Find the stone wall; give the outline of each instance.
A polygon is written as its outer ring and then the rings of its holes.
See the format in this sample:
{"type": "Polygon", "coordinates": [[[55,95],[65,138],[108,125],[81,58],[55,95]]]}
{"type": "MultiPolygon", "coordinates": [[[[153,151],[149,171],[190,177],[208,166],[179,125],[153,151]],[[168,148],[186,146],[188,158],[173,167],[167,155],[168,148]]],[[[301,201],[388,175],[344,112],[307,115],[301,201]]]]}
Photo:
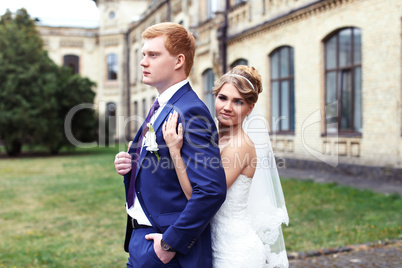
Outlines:
{"type": "MultiPolygon", "coordinates": [[[[297,160],[311,161],[331,167],[347,164],[370,167],[402,168],[402,111],[401,107],[402,93],[402,45],[401,41],[402,19],[402,1],[388,0],[250,0],[228,9],[228,20],[227,66],[239,59],[246,59],[250,65],[256,67],[262,76],[264,89],[259,101],[269,121],[271,121],[270,78],[269,54],[279,46],[291,46],[294,50],[295,78],[295,132],[290,135],[270,134],[276,156],[297,160]],[[324,39],[335,31],[346,27],[356,27],[362,30],[362,110],[363,124],[361,136],[325,136],[325,124],[323,120],[324,102],[324,39]]],[[[117,104],[117,116],[127,118],[133,114],[135,101],[140,113],[149,106],[156,94],[156,90],[141,83],[141,32],[152,24],[168,20],[181,23],[195,34],[197,45],[195,64],[189,78],[194,90],[203,99],[202,73],[211,67],[217,79],[222,71],[220,52],[220,28],[224,20],[224,7],[222,0],[214,16],[208,18],[205,13],[207,8],[204,1],[179,0],[161,1],[97,1],[99,8],[105,12],[101,17],[103,26],[99,29],[56,29],[48,27],[39,27],[50,56],[60,65],[63,55],[70,53],[80,56],[80,68],[82,74],[97,82],[97,103],[101,103],[99,111],[104,113],[104,103],[112,101],[117,104]],[[105,80],[106,56],[110,52],[117,53],[119,58],[119,79],[112,83],[105,80]],[[144,9],[143,13],[137,11],[131,14],[142,14],[138,20],[126,26],[133,6],[144,9]],[[121,16],[114,27],[107,16],[112,10],[121,16]]],[[[125,124],[118,126],[118,137],[124,136],[125,124]]],[[[135,132],[132,124],[130,132],[135,132]]]]}

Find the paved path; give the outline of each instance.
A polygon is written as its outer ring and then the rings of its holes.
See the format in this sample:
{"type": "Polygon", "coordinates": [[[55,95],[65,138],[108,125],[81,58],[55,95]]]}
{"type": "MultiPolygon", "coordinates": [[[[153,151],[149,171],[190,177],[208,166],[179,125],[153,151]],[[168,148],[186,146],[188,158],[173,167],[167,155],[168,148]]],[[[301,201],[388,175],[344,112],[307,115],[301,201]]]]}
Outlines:
{"type": "Polygon", "coordinates": [[[278,169],[280,177],[291,178],[305,179],[309,179],[318,182],[325,183],[332,182],[336,182],[342,185],[346,185],[360,189],[370,189],[377,192],[388,194],[396,193],[397,194],[402,195],[402,183],[394,182],[386,182],[379,180],[372,180],[366,179],[359,177],[348,176],[319,171],[305,170],[284,168],[286,169],[278,169]]]}
{"type": "Polygon", "coordinates": [[[335,267],[344,268],[379,268],[377,267],[386,268],[402,268],[402,239],[393,243],[383,246],[378,246],[372,247],[363,245],[351,251],[312,257],[293,259],[289,259],[289,268],[337,268],[335,267]]]}

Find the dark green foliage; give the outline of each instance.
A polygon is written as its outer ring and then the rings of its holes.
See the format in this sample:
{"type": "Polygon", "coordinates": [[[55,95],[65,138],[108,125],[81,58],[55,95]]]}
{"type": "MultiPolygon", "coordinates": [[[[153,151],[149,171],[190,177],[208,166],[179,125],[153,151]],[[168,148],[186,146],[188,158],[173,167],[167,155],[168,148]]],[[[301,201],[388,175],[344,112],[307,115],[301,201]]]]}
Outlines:
{"type": "MultiPolygon", "coordinates": [[[[43,144],[48,148],[51,153],[56,153],[60,150],[62,146],[71,145],[66,136],[64,123],[70,110],[80,104],[92,104],[94,100],[95,94],[91,89],[95,84],[87,78],[83,78],[78,75],[72,75],[68,67],[59,67],[52,73],[54,81],[45,87],[44,96],[40,96],[37,100],[45,100],[43,104],[37,109],[39,115],[36,120],[36,126],[33,139],[36,143],[43,144]]],[[[93,109],[79,109],[76,113],[71,113],[72,119],[67,121],[71,123],[71,133],[74,139],[83,142],[90,142],[95,140],[96,136],[97,124],[95,114],[93,109]]]]}
{"type": "MultiPolygon", "coordinates": [[[[57,153],[62,146],[69,144],[64,132],[64,119],[69,110],[80,103],[93,103],[95,93],[91,90],[95,84],[88,79],[72,74],[67,67],[59,67],[51,61],[43,47],[43,43],[35,27],[35,23],[29,16],[25,9],[21,9],[13,16],[9,10],[0,18],[0,137],[9,155],[16,155],[20,153],[22,144],[41,144],[45,146],[53,153],[57,153]]],[[[81,111],[74,116],[72,126],[75,139],[83,141],[94,140],[96,125],[94,111],[87,109],[81,111]]]]}

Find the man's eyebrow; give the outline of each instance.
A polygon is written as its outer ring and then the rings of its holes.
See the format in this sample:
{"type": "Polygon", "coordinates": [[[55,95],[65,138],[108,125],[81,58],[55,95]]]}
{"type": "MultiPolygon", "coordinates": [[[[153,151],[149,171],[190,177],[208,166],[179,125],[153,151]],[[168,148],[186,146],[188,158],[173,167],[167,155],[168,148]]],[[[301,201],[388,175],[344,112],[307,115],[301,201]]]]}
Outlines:
{"type": "Polygon", "coordinates": [[[150,50],[150,51],[143,52],[143,54],[160,54],[162,53],[158,51],[154,51],[150,50]]]}

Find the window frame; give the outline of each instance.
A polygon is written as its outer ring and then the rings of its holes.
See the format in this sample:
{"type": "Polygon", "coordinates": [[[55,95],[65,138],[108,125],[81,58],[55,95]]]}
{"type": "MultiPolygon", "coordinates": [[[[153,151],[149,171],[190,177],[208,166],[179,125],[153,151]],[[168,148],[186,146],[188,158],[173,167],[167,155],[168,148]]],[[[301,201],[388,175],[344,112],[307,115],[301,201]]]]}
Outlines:
{"type": "Polygon", "coordinates": [[[324,119],[325,121],[323,135],[361,136],[363,131],[362,96],[362,43],[361,39],[362,33],[361,29],[357,27],[348,27],[335,30],[323,40],[324,56],[324,98],[325,114],[324,119]],[[335,73],[335,85],[333,86],[335,89],[336,117],[336,122],[337,126],[336,131],[329,131],[329,122],[327,114],[330,108],[329,105],[335,102],[328,102],[329,83],[328,78],[331,73],[335,73]],[[350,112],[350,125],[347,129],[342,127],[342,119],[344,115],[342,109],[345,102],[343,99],[345,90],[344,83],[345,74],[350,74],[349,82],[350,86],[350,106],[346,107],[350,112]],[[346,59],[349,63],[341,67],[340,58],[341,58],[340,37],[341,33],[349,30],[351,31],[350,38],[350,58],[346,59]],[[329,63],[328,59],[330,56],[327,48],[334,37],[335,39],[335,67],[328,67],[329,63]],[[355,45],[355,31],[360,31],[360,47],[356,48],[355,45]],[[355,110],[356,93],[360,95],[360,111],[355,110]],[[355,120],[357,111],[360,115],[360,131],[356,130],[357,126],[355,120]],[[356,62],[355,55],[356,49],[360,49],[360,61],[356,62]],[[360,75],[360,88],[356,88],[356,75],[360,75]],[[360,73],[355,74],[358,70],[360,73]]]}
{"type": "Polygon", "coordinates": [[[246,65],[247,67],[248,63],[248,60],[247,60],[243,58],[238,58],[240,59],[236,59],[230,66],[230,69],[232,69],[237,66],[240,65],[246,65]]]}
{"type": "Polygon", "coordinates": [[[212,68],[207,68],[202,74],[202,78],[203,86],[202,84],[203,90],[203,98],[205,103],[210,111],[212,118],[216,117],[215,116],[215,98],[213,94],[213,88],[215,80],[215,75],[212,68]]]}
{"type": "Polygon", "coordinates": [[[66,66],[72,68],[73,75],[74,74],[79,74],[79,56],[72,54],[67,54],[63,56],[63,66],[66,66]]]}
{"type": "Polygon", "coordinates": [[[294,51],[294,48],[290,46],[280,46],[275,49],[271,52],[269,56],[270,72],[270,95],[271,123],[271,132],[277,134],[294,135],[295,133],[296,116],[295,93],[294,51]],[[282,129],[282,125],[281,120],[277,121],[277,119],[282,117],[282,86],[283,82],[288,82],[288,97],[287,101],[288,111],[289,116],[287,129],[282,129]],[[273,118],[274,114],[273,109],[273,87],[274,83],[278,84],[278,101],[277,105],[279,118],[273,118]],[[287,65],[288,65],[287,76],[282,76],[281,53],[286,49],[288,58],[287,65]],[[272,74],[273,74],[273,57],[278,54],[277,69],[278,76],[274,78],[272,74]],[[293,100],[293,103],[290,101],[293,100]]]}
{"type": "Polygon", "coordinates": [[[107,81],[116,81],[118,78],[118,57],[116,53],[108,53],[106,57],[107,73],[106,75],[107,81]]]}

